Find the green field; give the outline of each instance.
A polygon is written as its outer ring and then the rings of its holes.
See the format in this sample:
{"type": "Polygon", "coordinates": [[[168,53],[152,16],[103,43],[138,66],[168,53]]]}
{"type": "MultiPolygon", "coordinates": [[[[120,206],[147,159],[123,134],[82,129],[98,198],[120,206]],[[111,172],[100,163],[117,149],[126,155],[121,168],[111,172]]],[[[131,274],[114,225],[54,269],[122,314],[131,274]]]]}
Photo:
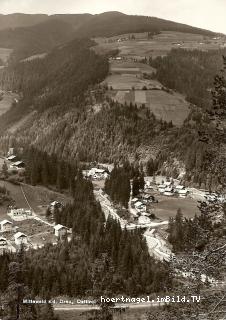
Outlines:
{"type": "MultiPolygon", "coordinates": [[[[189,104],[182,95],[174,92],[172,93],[168,93],[163,90],[120,90],[109,90],[108,94],[112,99],[121,103],[131,103],[136,104],[140,106],[144,104],[153,112],[158,119],[162,119],[168,122],[172,121],[174,125],[181,126],[189,113],[189,104]]],[[[127,78],[124,79],[127,80],[127,78]]]]}
{"type": "Polygon", "coordinates": [[[183,199],[181,198],[162,196],[164,195],[157,195],[156,198],[159,202],[155,204],[152,205],[153,210],[157,218],[159,218],[163,220],[167,220],[170,218],[168,217],[173,217],[176,215],[177,211],[180,207],[184,216],[185,217],[189,218],[193,218],[195,215],[199,213],[199,211],[197,207],[198,204],[196,200],[189,198],[188,197],[183,199]]]}
{"type": "MultiPolygon", "coordinates": [[[[44,187],[38,186],[32,186],[23,184],[23,189],[26,195],[28,201],[32,208],[37,214],[41,215],[45,215],[46,207],[48,205],[55,200],[63,203],[64,204],[71,201],[71,197],[50,190],[44,187]]],[[[15,185],[6,181],[0,181],[0,186],[5,186],[10,193],[11,198],[15,201],[15,205],[19,208],[30,209],[26,201],[19,185],[15,185]]],[[[0,206],[0,218],[6,218],[7,206],[0,206]]]]}
{"type": "Polygon", "coordinates": [[[155,57],[161,55],[165,55],[173,48],[195,49],[204,50],[210,50],[222,48],[224,44],[225,40],[218,40],[208,37],[196,34],[182,33],[176,32],[165,31],[158,35],[157,35],[152,39],[147,39],[147,33],[134,34],[136,38],[135,40],[121,40],[128,38],[129,35],[123,35],[115,37],[107,38],[96,38],[95,41],[99,44],[93,49],[99,53],[105,53],[115,49],[119,49],[119,55],[124,56],[129,56],[137,59],[142,58],[150,56],[155,57]]]}

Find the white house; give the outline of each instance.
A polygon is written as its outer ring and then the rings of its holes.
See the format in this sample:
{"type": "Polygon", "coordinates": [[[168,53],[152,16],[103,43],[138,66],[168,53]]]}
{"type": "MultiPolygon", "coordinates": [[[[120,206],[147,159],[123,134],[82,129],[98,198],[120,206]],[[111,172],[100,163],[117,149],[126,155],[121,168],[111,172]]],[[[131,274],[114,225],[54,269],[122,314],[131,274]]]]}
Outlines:
{"type": "Polygon", "coordinates": [[[163,193],[165,191],[166,187],[166,185],[164,184],[160,184],[162,185],[159,185],[158,189],[160,193],[163,193]]]}
{"type": "Polygon", "coordinates": [[[25,234],[21,232],[17,232],[14,236],[15,243],[16,245],[20,245],[24,244],[26,245],[28,243],[28,239],[26,235],[25,234]]]}
{"type": "Polygon", "coordinates": [[[108,177],[108,173],[106,169],[93,168],[89,170],[87,174],[89,178],[90,177],[94,179],[106,179],[108,177]]]}
{"type": "Polygon", "coordinates": [[[1,229],[0,231],[3,232],[8,232],[12,231],[12,229],[13,223],[7,220],[4,220],[0,222],[1,229]]]}
{"type": "Polygon", "coordinates": [[[173,194],[173,188],[171,186],[167,186],[169,187],[166,187],[163,194],[167,196],[172,196],[173,194]]]}
{"type": "Polygon", "coordinates": [[[12,156],[7,157],[7,160],[12,161],[12,162],[17,160],[17,157],[14,155],[10,155],[12,156]]]}
{"type": "Polygon", "coordinates": [[[61,239],[61,237],[66,235],[68,230],[68,228],[60,224],[58,224],[54,226],[55,234],[55,236],[60,237],[61,239]]]}
{"type": "Polygon", "coordinates": [[[0,247],[4,247],[7,246],[7,240],[5,238],[1,237],[0,238],[0,247]]]}
{"type": "Polygon", "coordinates": [[[186,188],[178,190],[179,197],[186,197],[188,193],[188,190],[186,188]]]}
{"type": "Polygon", "coordinates": [[[10,212],[10,215],[22,217],[32,216],[32,211],[30,210],[26,210],[23,208],[15,209],[11,208],[9,214],[10,212]]]}
{"type": "Polygon", "coordinates": [[[17,161],[15,162],[11,165],[15,168],[24,168],[25,166],[24,162],[22,161],[17,161]]]}

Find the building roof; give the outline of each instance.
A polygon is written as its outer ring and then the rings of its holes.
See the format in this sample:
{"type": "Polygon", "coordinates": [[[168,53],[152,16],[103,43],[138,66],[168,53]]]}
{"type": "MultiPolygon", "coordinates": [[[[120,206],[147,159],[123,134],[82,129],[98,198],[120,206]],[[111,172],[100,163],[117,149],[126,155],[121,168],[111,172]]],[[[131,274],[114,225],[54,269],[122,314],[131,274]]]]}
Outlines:
{"type": "Polygon", "coordinates": [[[12,160],[16,158],[16,156],[14,155],[12,155],[6,158],[9,160],[12,160]]]}
{"type": "Polygon", "coordinates": [[[5,219],[6,220],[1,221],[0,224],[2,225],[9,224],[13,224],[13,223],[5,219]]]}
{"type": "Polygon", "coordinates": [[[57,201],[53,201],[50,205],[53,206],[57,206],[55,205],[61,204],[61,203],[57,201]]]}
{"type": "Polygon", "coordinates": [[[135,206],[138,207],[143,205],[143,203],[139,201],[135,203],[135,206]]]}
{"type": "Polygon", "coordinates": [[[14,236],[15,239],[17,239],[21,237],[27,237],[24,233],[20,232],[17,232],[14,236]]]}
{"type": "Polygon", "coordinates": [[[64,228],[65,229],[66,229],[68,228],[60,224],[58,224],[54,226],[54,229],[58,231],[64,228]]]}
{"type": "Polygon", "coordinates": [[[188,193],[188,190],[186,189],[182,189],[178,190],[179,195],[180,194],[184,194],[188,193]]]}
{"type": "Polygon", "coordinates": [[[23,161],[16,161],[13,165],[13,166],[17,166],[24,163],[23,162],[23,161]]]}
{"type": "Polygon", "coordinates": [[[165,192],[172,192],[173,188],[170,186],[169,186],[165,188],[165,192]]]}
{"type": "Polygon", "coordinates": [[[182,185],[178,185],[174,188],[182,190],[183,188],[184,190],[184,186],[182,185]]]}
{"type": "Polygon", "coordinates": [[[6,238],[2,237],[0,237],[0,241],[7,241],[6,238]]]}

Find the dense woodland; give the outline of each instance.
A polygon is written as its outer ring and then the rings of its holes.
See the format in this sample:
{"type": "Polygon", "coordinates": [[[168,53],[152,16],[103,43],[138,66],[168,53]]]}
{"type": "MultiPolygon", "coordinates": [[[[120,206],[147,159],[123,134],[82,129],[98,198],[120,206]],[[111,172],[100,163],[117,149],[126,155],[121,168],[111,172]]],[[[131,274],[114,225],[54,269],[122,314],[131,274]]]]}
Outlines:
{"type": "Polygon", "coordinates": [[[35,111],[41,112],[47,109],[58,105],[64,113],[70,108],[77,108],[84,104],[84,96],[87,89],[91,86],[102,81],[108,73],[108,62],[106,57],[101,57],[95,54],[90,48],[94,43],[90,40],[86,40],[82,39],[73,41],[63,46],[57,48],[44,58],[14,64],[0,71],[0,85],[3,89],[17,91],[22,95],[22,99],[17,103],[7,112],[1,117],[0,122],[1,132],[11,124],[19,120],[30,112],[35,111]]]}
{"type": "Polygon", "coordinates": [[[216,74],[222,67],[222,55],[226,54],[226,49],[205,51],[197,50],[172,49],[167,56],[162,57],[158,57],[154,59],[150,58],[147,62],[156,69],[154,77],[167,87],[184,94],[187,100],[193,104],[204,109],[211,108],[212,101],[211,98],[211,91],[214,85],[213,81],[216,74]]]}
{"type": "Polygon", "coordinates": [[[57,20],[46,21],[36,25],[28,27],[11,28],[4,30],[0,30],[0,47],[14,49],[9,61],[12,62],[18,61],[36,54],[44,53],[48,52],[55,47],[67,41],[72,39],[73,29],[71,25],[65,22],[57,20]]]}
{"type": "Polygon", "coordinates": [[[36,149],[31,147],[24,150],[22,154],[23,159],[26,165],[26,172],[25,174],[26,182],[33,185],[42,185],[48,187],[54,187],[61,191],[68,190],[73,196],[75,187],[75,177],[78,171],[78,167],[76,163],[67,162],[53,154],[54,155],[49,155],[36,149]]]}
{"type": "Polygon", "coordinates": [[[114,168],[111,172],[109,178],[105,182],[105,191],[110,197],[112,201],[128,209],[128,204],[131,193],[132,192],[133,197],[137,196],[144,187],[145,182],[144,181],[144,174],[142,170],[139,166],[130,164],[129,162],[124,162],[122,166],[115,165],[114,168]],[[132,185],[132,190],[130,189],[132,185]]]}

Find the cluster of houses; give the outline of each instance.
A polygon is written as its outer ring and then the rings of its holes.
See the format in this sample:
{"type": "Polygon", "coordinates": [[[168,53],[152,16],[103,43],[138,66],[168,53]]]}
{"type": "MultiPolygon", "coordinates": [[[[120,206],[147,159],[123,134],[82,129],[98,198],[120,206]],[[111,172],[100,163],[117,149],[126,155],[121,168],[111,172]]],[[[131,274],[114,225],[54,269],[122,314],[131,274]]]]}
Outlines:
{"type": "Polygon", "coordinates": [[[140,224],[146,224],[151,222],[150,215],[151,217],[151,213],[147,212],[147,205],[150,203],[156,203],[157,201],[153,195],[147,194],[141,194],[140,196],[132,199],[131,202],[131,207],[135,209],[136,211],[136,216],[134,213],[135,219],[140,224]]]}
{"type": "Polygon", "coordinates": [[[162,194],[166,196],[172,196],[176,195],[182,198],[185,198],[188,194],[189,193],[187,189],[182,185],[176,185],[176,186],[171,182],[166,181],[158,186],[158,191],[162,194]]]}
{"type": "MultiPolygon", "coordinates": [[[[6,220],[1,221],[0,224],[0,233],[4,234],[6,233],[10,233],[14,232],[15,228],[14,230],[13,224],[11,221],[4,219],[6,220]]],[[[17,245],[21,245],[23,244],[27,245],[28,243],[28,238],[24,233],[20,232],[16,232],[13,236],[14,243],[17,245]]],[[[6,248],[8,245],[8,240],[4,237],[1,236],[0,239],[0,248],[6,248]]]]}
{"type": "Polygon", "coordinates": [[[25,167],[25,163],[18,158],[19,157],[13,154],[9,154],[11,155],[8,155],[6,159],[9,163],[10,164],[9,167],[10,170],[14,170],[19,171],[24,169],[25,167]]]}
{"type": "Polygon", "coordinates": [[[104,168],[95,168],[95,167],[88,170],[83,170],[83,175],[86,179],[87,178],[94,180],[102,180],[108,178],[109,174],[109,173],[108,169],[104,168]]]}
{"type": "Polygon", "coordinates": [[[131,206],[135,208],[138,212],[145,212],[147,208],[147,204],[150,203],[156,203],[157,201],[153,195],[147,194],[143,194],[140,196],[132,199],[131,202],[131,206]]]}

